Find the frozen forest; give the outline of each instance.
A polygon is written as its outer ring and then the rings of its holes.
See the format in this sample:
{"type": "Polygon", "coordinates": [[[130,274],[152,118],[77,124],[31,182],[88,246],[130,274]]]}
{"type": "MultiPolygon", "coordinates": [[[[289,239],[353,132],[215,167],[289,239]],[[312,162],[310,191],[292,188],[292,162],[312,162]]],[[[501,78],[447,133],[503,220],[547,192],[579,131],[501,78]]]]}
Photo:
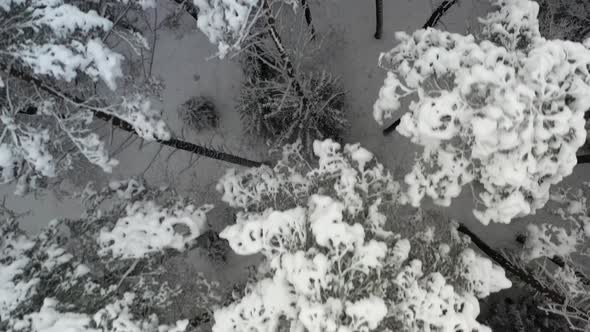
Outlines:
{"type": "Polygon", "coordinates": [[[517,332],[590,331],[590,0],[0,0],[0,332],[423,332],[517,332]]]}

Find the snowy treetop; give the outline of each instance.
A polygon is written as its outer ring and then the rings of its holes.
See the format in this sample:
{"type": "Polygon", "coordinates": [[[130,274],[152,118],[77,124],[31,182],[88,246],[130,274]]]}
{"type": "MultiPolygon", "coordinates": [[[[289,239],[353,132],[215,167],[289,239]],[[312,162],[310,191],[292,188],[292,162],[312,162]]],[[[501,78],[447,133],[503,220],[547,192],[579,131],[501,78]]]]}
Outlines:
{"type": "Polygon", "coordinates": [[[479,311],[478,298],[511,286],[503,270],[470,249],[464,248],[458,262],[451,262],[448,244],[435,249],[429,236],[419,235],[429,244],[413,249],[410,240],[386,229],[387,216],[382,212],[386,205],[397,202],[397,186],[369,151],[357,145],[342,146],[330,140],[314,142],[314,151],[319,160],[315,168],[301,158],[301,146],[285,146],[282,161],[273,169],[263,167],[240,172],[230,171],[220,181],[219,189],[223,192],[225,201],[239,208],[236,224],[226,227],[220,236],[227,239],[233,250],[240,255],[262,254],[265,258],[255,282],[249,284],[245,295],[234,303],[215,311],[214,332],[237,331],[274,331],[283,325],[295,331],[317,331],[350,332],[354,331],[413,330],[420,326],[429,326],[442,331],[470,330],[489,331],[487,327],[475,321],[479,311]],[[421,261],[412,258],[413,251],[430,250],[441,267],[446,263],[451,270],[460,268],[468,273],[457,272],[452,276],[423,270],[421,261]],[[465,288],[454,286],[450,279],[460,277],[465,288]]]}
{"type": "Polygon", "coordinates": [[[475,215],[483,223],[496,222],[509,223],[513,218],[530,214],[544,206],[548,199],[550,186],[559,182],[572,171],[576,163],[576,151],[585,142],[584,114],[590,107],[590,49],[582,44],[560,40],[548,40],[540,36],[537,22],[538,4],[528,0],[508,0],[495,2],[499,9],[482,19],[484,39],[436,30],[431,28],[419,30],[410,35],[402,32],[396,34],[399,45],[390,51],[381,55],[379,63],[389,71],[374,108],[374,118],[381,123],[400,108],[402,100],[413,95],[419,98],[410,103],[409,112],[402,116],[398,132],[425,148],[421,160],[405,178],[409,186],[408,199],[415,207],[427,194],[438,204],[448,206],[453,198],[459,195],[463,186],[472,182],[476,183],[477,197],[475,215]]]}

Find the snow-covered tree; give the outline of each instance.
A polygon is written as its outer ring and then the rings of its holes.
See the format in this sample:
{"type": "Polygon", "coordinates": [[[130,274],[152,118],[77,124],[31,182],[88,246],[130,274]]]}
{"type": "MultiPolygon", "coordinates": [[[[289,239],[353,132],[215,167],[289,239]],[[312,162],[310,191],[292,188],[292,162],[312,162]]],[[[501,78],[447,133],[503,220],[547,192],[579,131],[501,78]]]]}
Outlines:
{"type": "Polygon", "coordinates": [[[416,207],[424,196],[430,196],[437,204],[448,206],[453,198],[459,195],[464,185],[471,184],[476,198],[475,216],[483,223],[496,222],[509,223],[513,218],[534,213],[548,201],[550,187],[571,173],[576,163],[576,151],[585,142],[584,114],[590,107],[590,44],[545,39],[540,35],[537,17],[539,5],[528,0],[503,0],[494,2],[499,8],[481,20],[483,31],[480,38],[430,29],[422,29],[410,34],[396,33],[400,44],[380,57],[380,64],[389,71],[374,107],[374,117],[380,123],[394,114],[405,100],[411,100],[408,113],[403,115],[397,131],[425,149],[405,181],[408,185],[407,200],[416,207]]]}
{"type": "MultiPolygon", "coordinates": [[[[170,135],[160,117],[160,112],[152,108],[148,98],[137,92],[126,94],[117,93],[118,81],[123,75],[124,57],[111,49],[107,44],[113,39],[127,40],[131,48],[146,46],[142,37],[137,32],[120,28],[115,29],[113,23],[93,9],[82,11],[81,7],[93,7],[87,2],[73,2],[41,0],[0,1],[0,4],[0,113],[2,133],[0,137],[0,162],[2,182],[18,181],[21,192],[42,177],[52,177],[70,168],[75,154],[81,154],[90,162],[109,172],[118,162],[110,157],[98,135],[92,129],[91,123],[96,116],[105,120],[115,118],[128,123],[137,134],[145,139],[168,139],[170,135]]],[[[101,3],[110,8],[116,6],[148,6],[150,1],[130,2],[109,1],[101,3]]]]}
{"type": "Polygon", "coordinates": [[[235,302],[215,311],[213,331],[275,331],[283,329],[293,331],[413,331],[421,329],[447,331],[486,331],[490,329],[476,321],[479,311],[478,297],[482,298],[511,285],[504,275],[504,271],[465,246],[467,242],[447,225],[438,230],[430,226],[417,231],[410,230],[409,223],[388,218],[399,200],[399,186],[369,152],[357,144],[342,146],[330,140],[314,142],[317,166],[311,166],[302,155],[300,144],[285,146],[281,159],[274,168],[262,167],[239,172],[231,170],[220,180],[218,188],[223,194],[223,200],[238,210],[236,225],[228,226],[221,234],[238,255],[260,254],[264,258],[254,279],[246,288],[245,294],[235,302]]]}
{"type": "Polygon", "coordinates": [[[176,332],[185,331],[193,314],[210,311],[211,305],[222,301],[221,287],[195,272],[188,281],[174,277],[174,270],[186,264],[176,253],[192,248],[207,228],[205,213],[211,208],[207,206],[199,208],[167,189],[148,189],[141,181],[130,180],[111,183],[109,187],[99,191],[87,189],[82,195],[87,208],[86,213],[78,220],[54,220],[37,236],[28,236],[18,228],[18,217],[4,209],[0,225],[0,330],[13,332],[82,331],[176,332]],[[175,310],[170,310],[173,304],[186,303],[175,310]]]}

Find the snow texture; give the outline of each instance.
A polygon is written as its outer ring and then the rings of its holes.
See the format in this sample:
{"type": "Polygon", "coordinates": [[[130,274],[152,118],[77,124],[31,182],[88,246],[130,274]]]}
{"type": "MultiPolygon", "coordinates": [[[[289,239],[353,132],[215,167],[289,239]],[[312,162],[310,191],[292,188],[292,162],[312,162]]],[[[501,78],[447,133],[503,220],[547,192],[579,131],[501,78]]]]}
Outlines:
{"type": "Polygon", "coordinates": [[[197,208],[192,205],[167,209],[159,207],[154,202],[136,202],[126,207],[126,216],[119,219],[113,229],[101,231],[98,241],[101,246],[100,255],[111,255],[122,258],[142,258],[149,254],[161,251],[168,248],[183,251],[200,235],[206,230],[206,214],[213,206],[207,205],[197,208]],[[182,225],[189,229],[185,233],[178,227],[182,225]]]}
{"type": "Polygon", "coordinates": [[[211,43],[216,44],[218,48],[218,56],[223,59],[230,51],[239,49],[241,41],[246,37],[249,30],[249,20],[256,11],[258,6],[259,0],[193,0],[194,5],[198,8],[198,15],[197,26],[207,37],[211,43]]]}
{"type": "Polygon", "coordinates": [[[351,226],[342,221],[344,205],[327,196],[314,195],[310,197],[307,210],[301,207],[281,212],[273,211],[227,227],[220,236],[228,240],[232,248],[239,254],[250,254],[262,252],[269,258],[271,268],[275,271],[273,278],[267,278],[256,283],[253,290],[243,298],[227,307],[215,311],[215,323],[213,332],[250,330],[261,331],[276,330],[282,316],[292,322],[292,326],[312,331],[336,331],[340,324],[340,315],[345,314],[351,318],[350,326],[337,331],[361,331],[365,325],[372,329],[377,328],[387,312],[386,304],[381,298],[374,296],[354,302],[343,303],[335,299],[322,300],[322,294],[331,288],[331,280],[336,277],[332,272],[340,258],[347,252],[353,254],[351,269],[366,273],[380,267],[386,255],[386,247],[384,243],[373,240],[365,243],[363,227],[359,224],[351,226]],[[328,248],[331,255],[319,254],[316,249],[300,250],[305,246],[307,229],[311,229],[315,245],[328,248]]]}

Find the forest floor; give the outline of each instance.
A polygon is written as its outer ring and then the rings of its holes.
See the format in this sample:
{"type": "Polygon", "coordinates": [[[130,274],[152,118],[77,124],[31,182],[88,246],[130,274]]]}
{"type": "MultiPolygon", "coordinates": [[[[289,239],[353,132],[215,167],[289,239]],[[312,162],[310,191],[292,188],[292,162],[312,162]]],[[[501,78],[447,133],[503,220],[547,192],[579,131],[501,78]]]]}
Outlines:
{"type": "MultiPolygon", "coordinates": [[[[375,13],[373,1],[348,0],[322,0],[310,3],[320,47],[305,64],[316,69],[325,69],[340,77],[347,93],[345,113],[350,125],[344,136],[344,142],[359,143],[375,154],[379,161],[389,168],[400,182],[413,163],[416,148],[409,140],[396,133],[384,137],[382,130],[372,117],[372,107],[386,74],[378,65],[379,54],[395,46],[394,33],[401,30],[410,32],[421,27],[433,11],[431,0],[406,0],[384,1],[384,34],[381,40],[374,39],[375,13]]],[[[212,57],[216,49],[195,28],[193,19],[186,15],[177,29],[164,28],[158,32],[152,74],[161,78],[165,84],[160,107],[165,111],[165,118],[175,134],[190,142],[221,148],[234,154],[255,160],[267,160],[268,147],[259,139],[246,136],[234,104],[240,90],[242,72],[237,58],[221,60],[212,57]],[[198,132],[183,127],[177,116],[178,106],[191,97],[199,95],[212,97],[220,113],[220,120],[218,129],[198,132]]],[[[174,152],[167,148],[160,150],[158,143],[142,144],[135,142],[115,155],[121,164],[109,175],[91,168],[78,174],[73,184],[62,188],[67,192],[89,180],[104,184],[111,179],[119,179],[143,174],[151,183],[170,186],[203,202],[218,202],[219,207],[210,213],[210,222],[220,228],[234,219],[220,201],[215,186],[217,180],[232,165],[203,158],[191,166],[194,157],[183,151],[174,152]]],[[[515,234],[524,229],[528,223],[552,220],[547,211],[542,211],[536,215],[516,220],[509,225],[482,225],[472,216],[473,200],[471,192],[468,187],[448,208],[437,207],[426,201],[425,207],[436,211],[445,218],[453,218],[465,224],[494,247],[513,247],[515,234]]],[[[22,226],[30,232],[36,232],[55,217],[77,217],[80,212],[78,201],[56,190],[48,192],[39,197],[13,197],[11,187],[2,191],[7,199],[7,206],[18,211],[23,211],[34,207],[22,226]]],[[[439,28],[460,33],[477,30],[477,17],[484,15],[488,7],[486,0],[463,1],[447,13],[439,28]]],[[[588,174],[590,165],[580,165],[564,182],[563,186],[573,186],[582,181],[584,172],[588,174]]],[[[287,18],[281,32],[295,36],[301,33],[301,21],[287,18]]],[[[127,139],[123,133],[116,133],[113,149],[127,139]]],[[[163,0],[160,10],[169,10],[171,4],[163,0]]],[[[233,272],[225,270],[223,274],[227,277],[233,272]]]]}

